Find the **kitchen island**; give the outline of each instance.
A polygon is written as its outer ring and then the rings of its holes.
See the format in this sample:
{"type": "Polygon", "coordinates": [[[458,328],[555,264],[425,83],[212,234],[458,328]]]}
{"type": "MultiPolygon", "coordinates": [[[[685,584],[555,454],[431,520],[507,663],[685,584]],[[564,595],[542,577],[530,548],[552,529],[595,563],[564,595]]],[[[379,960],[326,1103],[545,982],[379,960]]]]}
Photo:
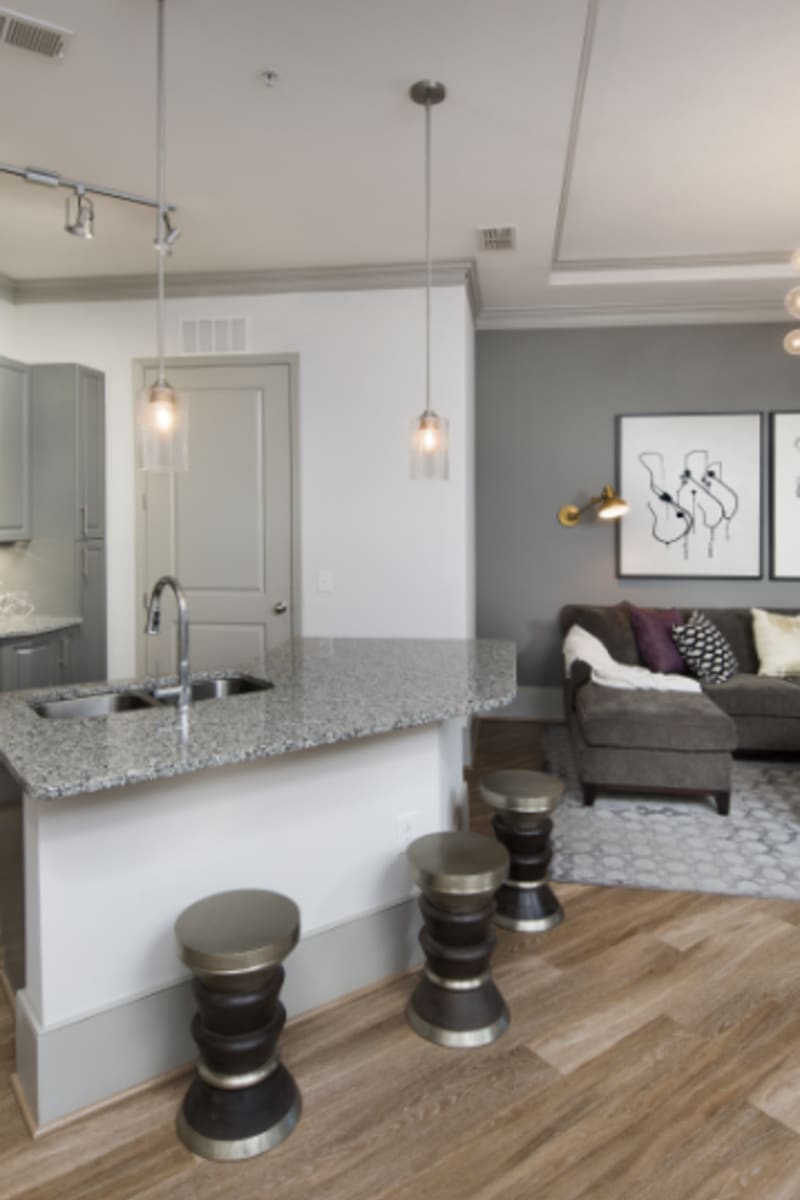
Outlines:
{"type": "Polygon", "coordinates": [[[187,974],[175,956],[172,927],[178,912],[201,896],[234,887],[264,887],[293,896],[301,909],[303,938],[288,964],[284,996],[290,1016],[317,1006],[417,962],[417,921],[402,850],[412,837],[457,825],[464,801],[463,768],[468,756],[467,718],[511,701],[516,690],[514,645],[498,641],[302,639],[277,648],[264,661],[267,690],[194,703],[186,715],[167,705],[84,719],[47,719],[30,703],[95,692],[144,690],[155,681],[133,681],[0,697],[0,752],[24,810],[25,984],[16,993],[18,1087],[34,1123],[40,1127],[190,1061],[195,1051],[188,1032],[192,1005],[187,974]]]}

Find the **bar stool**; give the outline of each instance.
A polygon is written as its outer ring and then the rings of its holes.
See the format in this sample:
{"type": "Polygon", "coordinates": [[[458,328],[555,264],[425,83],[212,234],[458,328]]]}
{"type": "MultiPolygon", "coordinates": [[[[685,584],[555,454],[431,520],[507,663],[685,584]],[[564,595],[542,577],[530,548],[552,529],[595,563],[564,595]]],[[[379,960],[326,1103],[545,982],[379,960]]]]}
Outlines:
{"type": "Polygon", "coordinates": [[[414,840],[406,850],[411,876],[423,891],[419,903],[425,922],[419,938],[426,957],[425,969],[407,1005],[407,1019],[412,1029],[424,1038],[444,1047],[475,1047],[491,1043],[502,1035],[509,1023],[508,1009],[490,974],[490,962],[496,939],[491,927],[495,909],[494,893],[507,874],[510,859],[505,849],[490,838],[473,833],[447,832],[431,834],[414,840]]]}
{"type": "Polygon", "coordinates": [[[277,1045],[287,1014],[278,997],[285,973],[281,964],[299,940],[300,914],[297,905],[285,895],[263,890],[236,890],[211,895],[189,906],[179,916],[174,927],[181,959],[194,973],[193,992],[199,1011],[192,1021],[192,1035],[200,1050],[196,1076],[187,1091],[177,1121],[178,1136],[193,1153],[218,1161],[234,1161],[258,1155],[279,1144],[298,1123],[302,1102],[294,1078],[279,1060],[277,1045]]]}
{"type": "Polygon", "coordinates": [[[496,811],[491,822],[497,838],[510,851],[510,876],[498,890],[496,924],[520,932],[542,932],[557,926],[563,919],[563,909],[549,885],[548,867],[552,856],[550,837],[553,825],[549,815],[556,809],[564,790],[563,781],[552,775],[525,769],[507,769],[486,775],[480,782],[480,797],[496,811]]]}

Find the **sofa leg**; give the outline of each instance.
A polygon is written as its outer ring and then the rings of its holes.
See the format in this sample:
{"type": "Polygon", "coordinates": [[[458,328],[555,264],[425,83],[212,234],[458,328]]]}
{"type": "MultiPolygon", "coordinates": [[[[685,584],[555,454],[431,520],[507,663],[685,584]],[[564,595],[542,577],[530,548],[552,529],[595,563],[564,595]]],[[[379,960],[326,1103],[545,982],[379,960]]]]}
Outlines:
{"type": "Polygon", "coordinates": [[[715,793],[715,800],[718,814],[722,816],[729,815],[730,809],[730,791],[719,791],[715,793]]]}
{"type": "Polygon", "coordinates": [[[583,784],[583,806],[593,806],[597,795],[597,789],[595,785],[589,784],[583,784]]]}

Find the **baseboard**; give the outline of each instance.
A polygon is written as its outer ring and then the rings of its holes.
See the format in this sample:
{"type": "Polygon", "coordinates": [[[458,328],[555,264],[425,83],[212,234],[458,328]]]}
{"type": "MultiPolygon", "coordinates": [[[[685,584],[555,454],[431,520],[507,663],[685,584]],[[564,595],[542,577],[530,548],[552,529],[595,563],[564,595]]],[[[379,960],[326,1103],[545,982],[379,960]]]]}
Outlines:
{"type": "MultiPolygon", "coordinates": [[[[79,1111],[90,1109],[166,1074],[183,1068],[197,1056],[189,1030],[194,1008],[189,979],[80,1019],[48,1029],[41,1026],[23,990],[17,993],[17,1092],[27,1124],[36,1134],[79,1111]]],[[[416,902],[408,900],[303,939],[288,959],[282,999],[291,1018],[317,1008],[414,967],[422,958],[417,941],[420,919],[416,902]]]]}
{"type": "Polygon", "coordinates": [[[486,716],[492,719],[523,719],[560,721],[564,720],[562,690],[557,687],[544,687],[520,685],[514,700],[509,704],[501,708],[494,709],[486,716]]]}

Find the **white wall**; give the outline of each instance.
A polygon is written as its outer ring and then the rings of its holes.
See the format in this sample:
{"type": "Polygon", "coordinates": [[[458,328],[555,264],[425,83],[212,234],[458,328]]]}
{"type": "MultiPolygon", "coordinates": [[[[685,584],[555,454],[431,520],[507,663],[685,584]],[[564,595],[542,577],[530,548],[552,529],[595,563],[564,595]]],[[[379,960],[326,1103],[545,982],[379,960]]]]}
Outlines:
{"type": "MultiPolygon", "coordinates": [[[[463,286],[433,290],[433,407],[451,420],[451,482],[411,482],[408,477],[409,422],[424,406],[424,294],[420,289],[174,300],[167,303],[167,356],[178,354],[181,317],[244,316],[249,320],[249,353],[299,353],[299,439],[302,632],[310,636],[474,636],[474,404],[472,326],[463,286]],[[316,580],[322,567],[334,572],[334,592],[319,593],[316,580]]],[[[79,361],[106,374],[107,415],[109,675],[135,674],[135,545],[132,361],[155,356],[155,305],[150,300],[19,306],[12,354],[25,361],[79,361]]]]}

